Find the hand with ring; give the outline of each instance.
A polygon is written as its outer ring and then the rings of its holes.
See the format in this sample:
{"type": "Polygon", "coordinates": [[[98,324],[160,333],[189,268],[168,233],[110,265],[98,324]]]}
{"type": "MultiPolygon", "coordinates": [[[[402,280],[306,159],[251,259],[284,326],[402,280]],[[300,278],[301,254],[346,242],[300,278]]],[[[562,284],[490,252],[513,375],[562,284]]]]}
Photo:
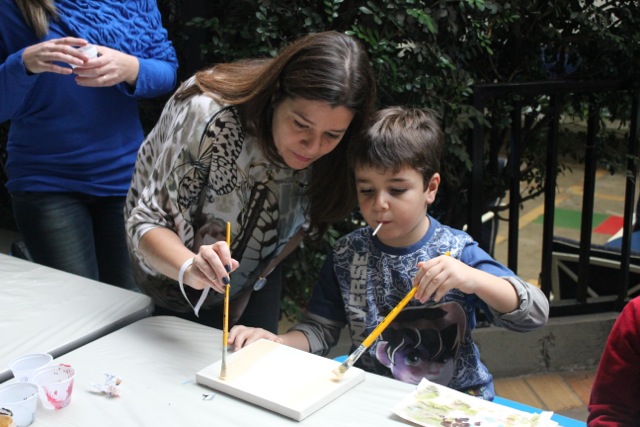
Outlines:
{"type": "Polygon", "coordinates": [[[139,62],[137,57],[103,46],[96,46],[99,56],[86,61],[83,66],[74,68],[74,73],[77,74],[76,81],[79,86],[95,87],[112,86],[124,82],[134,88],[136,84],[139,70],[139,62]]]}

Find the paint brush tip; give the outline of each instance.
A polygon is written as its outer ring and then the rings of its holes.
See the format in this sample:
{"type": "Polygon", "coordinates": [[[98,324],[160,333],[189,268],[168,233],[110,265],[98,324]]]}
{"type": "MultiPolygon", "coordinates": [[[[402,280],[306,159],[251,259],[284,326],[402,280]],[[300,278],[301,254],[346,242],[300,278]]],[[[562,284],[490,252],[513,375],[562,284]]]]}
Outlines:
{"type": "Polygon", "coordinates": [[[344,374],[348,369],[351,365],[352,363],[348,357],[342,364],[333,370],[334,376],[335,374],[336,379],[341,379],[344,374]]]}

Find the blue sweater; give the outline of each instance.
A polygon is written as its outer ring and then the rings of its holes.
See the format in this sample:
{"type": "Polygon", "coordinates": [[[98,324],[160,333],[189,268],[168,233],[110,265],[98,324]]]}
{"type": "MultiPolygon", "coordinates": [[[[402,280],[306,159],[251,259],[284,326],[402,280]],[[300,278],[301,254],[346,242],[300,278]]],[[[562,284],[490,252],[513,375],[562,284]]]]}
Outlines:
{"type": "Polygon", "coordinates": [[[137,152],[144,136],[138,113],[137,99],[158,96],[172,90],[176,85],[177,63],[175,51],[162,24],[155,0],[118,1],[108,0],[55,1],[61,19],[50,22],[49,33],[40,40],[26,24],[13,0],[0,0],[0,122],[11,121],[7,147],[8,153],[7,170],[9,178],[7,184],[9,191],[79,192],[97,196],[126,196],[137,152]],[[42,41],[66,36],[84,37],[89,43],[108,47],[136,56],[141,64],[135,89],[123,83],[108,88],[90,88],[77,86],[74,75],[63,75],[46,72],[29,76],[22,61],[24,48],[42,41]]]}

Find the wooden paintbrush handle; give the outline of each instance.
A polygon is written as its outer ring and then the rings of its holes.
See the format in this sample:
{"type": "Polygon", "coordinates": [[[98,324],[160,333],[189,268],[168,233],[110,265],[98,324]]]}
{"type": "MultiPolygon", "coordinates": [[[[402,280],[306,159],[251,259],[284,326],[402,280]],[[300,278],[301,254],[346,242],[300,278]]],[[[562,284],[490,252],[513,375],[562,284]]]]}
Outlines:
{"type": "Polygon", "coordinates": [[[369,335],[362,343],[365,347],[369,347],[378,337],[383,331],[394,319],[397,315],[406,305],[414,296],[417,290],[417,286],[414,286],[408,293],[387,315],[383,320],[369,335]]]}

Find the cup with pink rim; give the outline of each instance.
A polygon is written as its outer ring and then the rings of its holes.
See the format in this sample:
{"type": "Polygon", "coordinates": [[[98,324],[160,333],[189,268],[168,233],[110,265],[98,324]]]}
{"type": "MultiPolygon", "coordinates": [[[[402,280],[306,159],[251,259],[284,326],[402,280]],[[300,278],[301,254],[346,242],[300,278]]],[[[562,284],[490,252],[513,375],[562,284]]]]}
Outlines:
{"type": "Polygon", "coordinates": [[[70,402],[74,383],[75,371],[73,367],[65,364],[53,365],[41,369],[34,375],[33,380],[39,387],[39,393],[41,402],[46,409],[60,409],[66,407],[70,402]]]}

